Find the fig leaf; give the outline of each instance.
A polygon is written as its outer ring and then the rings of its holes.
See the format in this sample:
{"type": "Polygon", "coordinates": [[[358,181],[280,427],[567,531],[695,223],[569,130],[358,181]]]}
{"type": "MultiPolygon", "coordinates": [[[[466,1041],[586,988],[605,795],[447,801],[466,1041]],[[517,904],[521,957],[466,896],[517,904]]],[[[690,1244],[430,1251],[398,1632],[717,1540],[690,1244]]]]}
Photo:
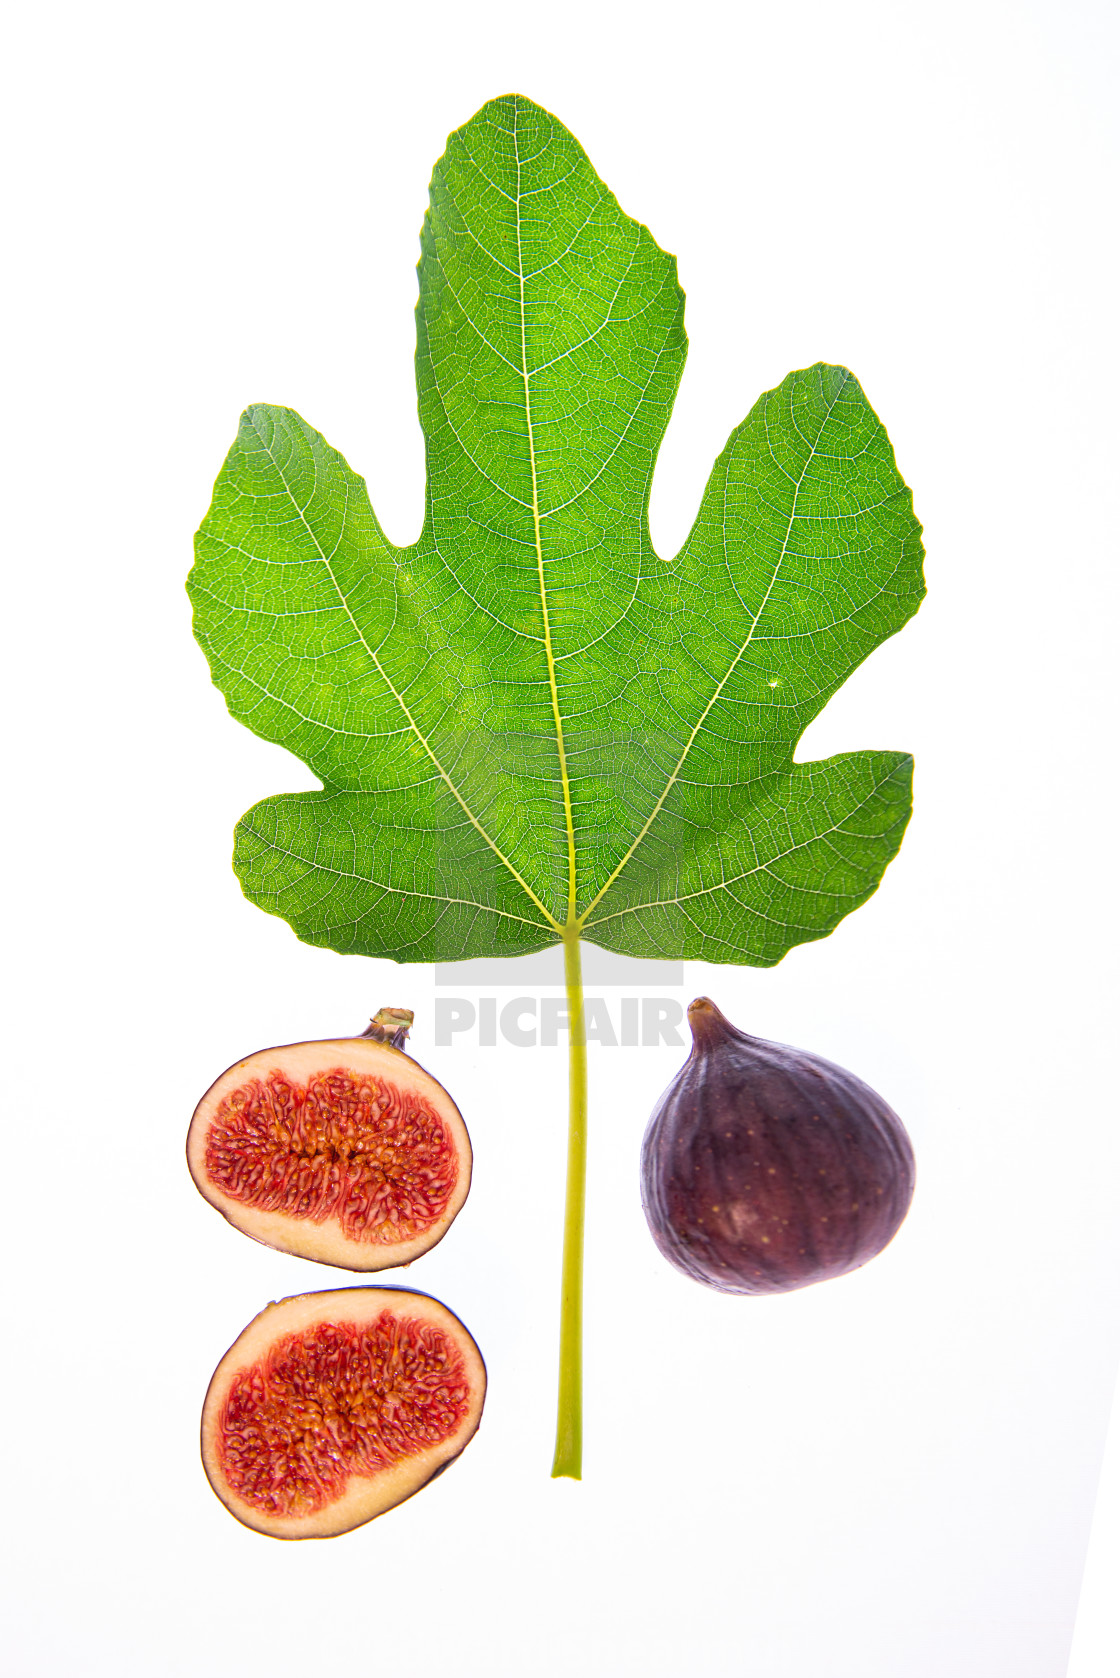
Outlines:
{"type": "Polygon", "coordinates": [[[773,965],[793,944],[822,937],[875,890],[909,819],[911,758],[900,752],[860,751],[799,765],[792,758],[801,731],[858,664],[917,610],[922,594],[920,529],[886,434],[851,372],[823,363],[792,374],[758,401],[717,460],[688,540],[671,562],[653,552],[647,518],[652,472],[687,353],[676,264],[618,205],[571,134],[539,106],[515,95],[492,101],[452,137],[434,172],[420,255],[416,372],[428,470],[424,524],[416,544],[394,548],[382,533],[360,476],[293,410],[257,405],[246,411],[200,531],[190,585],[197,635],[233,716],[309,764],[324,790],[264,799],[239,822],[234,862],[246,894],[313,944],[407,961],[523,954],[575,935],[622,953],[773,965]]]}

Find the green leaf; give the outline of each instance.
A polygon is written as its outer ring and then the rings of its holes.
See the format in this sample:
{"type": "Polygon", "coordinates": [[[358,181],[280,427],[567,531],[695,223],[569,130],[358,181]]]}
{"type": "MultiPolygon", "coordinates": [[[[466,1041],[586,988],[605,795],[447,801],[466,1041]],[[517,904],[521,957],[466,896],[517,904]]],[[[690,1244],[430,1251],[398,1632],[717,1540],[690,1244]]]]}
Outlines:
{"type": "Polygon", "coordinates": [[[247,895],[316,945],[406,960],[523,954],[557,941],[565,925],[618,952],[771,965],[796,943],[825,936],[875,889],[909,819],[910,758],[864,750],[805,765],[792,761],[798,736],[857,665],[914,613],[922,597],[920,529],[883,428],[848,370],[816,364],[761,397],[717,461],[690,537],[669,563],[652,550],[647,517],[652,471],[686,357],[682,298],[673,261],[615,202],[573,137],[547,112],[516,95],[491,102],[452,137],[434,172],[419,269],[417,380],[427,459],[425,523],[417,544],[396,549],[380,530],[361,477],[293,411],[259,405],[246,411],[199,535],[191,584],[197,634],[234,716],[303,758],[324,791],[265,799],[238,824],[234,862],[247,895]]]}

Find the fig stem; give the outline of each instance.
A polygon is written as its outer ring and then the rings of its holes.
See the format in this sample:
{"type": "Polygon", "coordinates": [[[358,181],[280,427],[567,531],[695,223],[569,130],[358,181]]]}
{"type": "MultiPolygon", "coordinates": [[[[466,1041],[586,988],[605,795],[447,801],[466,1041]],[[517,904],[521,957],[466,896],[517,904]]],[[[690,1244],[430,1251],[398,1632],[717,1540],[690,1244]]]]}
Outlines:
{"type": "Polygon", "coordinates": [[[562,929],[567,1003],[569,1048],[569,1129],[562,1271],[557,1426],[552,1477],[582,1478],[582,1315],[587,1123],[587,1062],[584,1005],[578,923],[571,921],[562,929]]]}

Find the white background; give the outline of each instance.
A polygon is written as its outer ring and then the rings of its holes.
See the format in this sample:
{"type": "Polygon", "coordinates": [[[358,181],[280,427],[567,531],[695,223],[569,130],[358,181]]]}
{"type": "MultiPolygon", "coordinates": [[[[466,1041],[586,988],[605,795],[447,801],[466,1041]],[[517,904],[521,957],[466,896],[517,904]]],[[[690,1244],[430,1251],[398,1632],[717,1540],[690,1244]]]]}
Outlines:
{"type": "MultiPolygon", "coordinates": [[[[1120,1343],[1111,928],[1116,415],[1115,16],[1105,3],[619,5],[197,4],[38,5],[9,25],[9,300],[5,522],[11,860],[5,874],[11,1043],[2,1227],[11,1240],[5,1330],[6,1669],[25,1675],[553,1674],[797,1678],[1060,1678],[1066,1669],[1120,1343]],[[668,555],[687,529],[713,456],[759,393],[818,357],[851,365],[888,427],[926,529],[930,596],[919,617],[860,670],[805,737],[802,758],[861,746],[915,751],[916,816],[881,891],[826,942],[797,950],[774,971],[689,966],[680,999],[708,990],[744,1028],[829,1055],[881,1090],[908,1122],[920,1160],[913,1213],[889,1253],[852,1278],[774,1300],[731,1300],[684,1281],[653,1250],[639,1206],[635,1161],[647,1113],[682,1058],[673,1048],[593,1052],[585,1482],[549,1481],[564,1138],[564,1051],[433,1047],[433,973],[315,951],[243,900],[228,864],[233,822],[259,796],[313,784],[302,766],[230,721],[191,637],[183,580],[213,478],[248,400],[292,404],[363,472],[392,539],[418,532],[423,468],[412,381],[414,266],[429,173],[450,129],[508,90],[537,98],[572,128],[623,205],[679,257],[692,350],[653,495],[654,538],[668,555]],[[458,1096],[476,1143],[475,1189],[452,1234],[407,1275],[466,1319],[488,1360],[492,1386],[481,1433],[452,1473],[380,1522],[329,1544],[282,1545],[241,1529],[211,1496],[196,1457],[197,1415],[213,1364],[268,1299],[351,1279],[248,1243],[194,1194],[181,1154],[193,1102],[225,1064],[262,1044],[355,1029],[383,1002],[417,1009],[414,1051],[458,1096]]],[[[1071,1678],[1114,1671],[1116,1520],[1105,1508],[1071,1678]]]]}

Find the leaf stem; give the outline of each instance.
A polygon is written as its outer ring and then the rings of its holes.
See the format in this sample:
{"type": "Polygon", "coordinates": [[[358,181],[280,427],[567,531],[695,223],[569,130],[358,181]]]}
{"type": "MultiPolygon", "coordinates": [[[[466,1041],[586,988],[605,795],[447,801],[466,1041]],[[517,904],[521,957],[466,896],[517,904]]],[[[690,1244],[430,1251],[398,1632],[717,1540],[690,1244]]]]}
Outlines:
{"type": "Polygon", "coordinates": [[[569,1044],[569,1130],[562,1275],[557,1427],[552,1477],[581,1478],[582,1456],[582,1312],[586,1166],[587,1094],[587,1064],[584,1007],[578,925],[571,920],[563,929],[569,1044]]]}

